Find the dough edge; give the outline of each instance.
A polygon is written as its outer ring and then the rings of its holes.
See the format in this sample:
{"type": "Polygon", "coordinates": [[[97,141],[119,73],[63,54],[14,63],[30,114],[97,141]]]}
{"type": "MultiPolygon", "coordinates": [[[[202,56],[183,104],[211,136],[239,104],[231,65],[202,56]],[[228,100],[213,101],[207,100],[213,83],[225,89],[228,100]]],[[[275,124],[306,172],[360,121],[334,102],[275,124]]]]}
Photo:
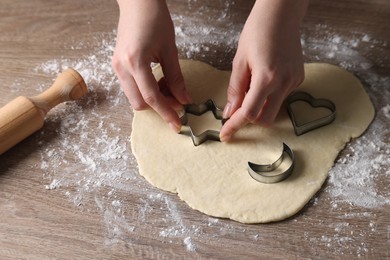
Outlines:
{"type": "MultiPolygon", "coordinates": [[[[229,218],[244,223],[265,223],[283,220],[298,213],[311,199],[321,188],[327,177],[330,170],[334,163],[334,161],[350,140],[359,136],[364,132],[374,118],[374,109],[360,82],[351,74],[345,70],[334,65],[319,63],[312,64],[305,64],[305,69],[315,66],[320,70],[325,69],[336,70],[342,74],[348,74],[348,78],[352,76],[358,82],[356,87],[359,87],[364,93],[366,98],[370,105],[367,109],[367,115],[365,119],[365,126],[355,130],[347,137],[341,138],[338,142],[334,144],[334,149],[332,159],[325,167],[324,174],[317,176],[318,181],[315,188],[306,191],[305,196],[300,198],[300,205],[293,204],[289,207],[280,208],[276,205],[274,209],[269,209],[266,215],[259,214],[258,210],[254,209],[252,211],[248,210],[244,212],[226,209],[221,209],[205,206],[202,203],[194,202],[186,192],[181,189],[187,189],[174,185],[167,185],[158,181],[154,177],[149,174],[145,174],[145,170],[144,163],[140,162],[142,156],[137,153],[138,145],[134,145],[138,140],[134,140],[137,126],[135,124],[144,113],[150,113],[151,111],[134,112],[133,129],[131,136],[131,147],[139,165],[139,172],[146,180],[154,186],[163,190],[175,193],[192,208],[211,216],[223,218],[229,218]]],[[[202,66],[207,70],[219,73],[230,73],[218,70],[202,62],[196,61],[180,60],[182,67],[202,66]]],[[[283,185],[283,182],[278,184],[269,184],[272,185],[283,185]]],[[[156,67],[154,72],[160,68],[156,67]]],[[[159,73],[155,73],[157,78],[159,73]]]]}

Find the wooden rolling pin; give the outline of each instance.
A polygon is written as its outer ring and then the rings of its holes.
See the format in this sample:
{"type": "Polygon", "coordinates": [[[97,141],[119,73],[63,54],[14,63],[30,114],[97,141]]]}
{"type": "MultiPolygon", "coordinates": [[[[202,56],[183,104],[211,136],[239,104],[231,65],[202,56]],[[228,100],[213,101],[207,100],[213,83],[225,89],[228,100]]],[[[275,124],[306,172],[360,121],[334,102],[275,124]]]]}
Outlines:
{"type": "Polygon", "coordinates": [[[0,155],[15,145],[38,130],[43,127],[45,117],[49,110],[62,102],[72,100],[76,100],[87,94],[87,87],[83,79],[79,73],[73,69],[69,68],[60,74],[51,87],[39,95],[32,97],[28,97],[20,96],[10,102],[0,109],[0,155]]]}

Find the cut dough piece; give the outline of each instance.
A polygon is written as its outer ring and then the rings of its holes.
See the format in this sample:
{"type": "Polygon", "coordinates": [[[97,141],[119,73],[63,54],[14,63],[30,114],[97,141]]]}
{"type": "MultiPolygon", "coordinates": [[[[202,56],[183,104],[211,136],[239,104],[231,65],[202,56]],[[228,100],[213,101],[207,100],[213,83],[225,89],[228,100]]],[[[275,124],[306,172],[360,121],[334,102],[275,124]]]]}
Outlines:
{"type": "MultiPolygon", "coordinates": [[[[322,186],[339,152],[351,138],[360,136],[374,118],[374,109],[370,100],[358,79],[346,71],[336,66],[327,64],[305,64],[306,79],[298,90],[307,92],[316,98],[325,98],[334,102],[337,109],[336,120],[332,124],[296,137],[285,107],[282,107],[274,125],[268,128],[250,125],[240,130],[234,140],[228,143],[208,141],[195,148],[190,137],[174,133],[156,113],[150,110],[135,112],[131,137],[132,150],[138,162],[140,174],[146,178],[151,184],[161,189],[176,193],[192,208],[215,217],[228,218],[245,223],[263,223],[282,220],[295,214],[311,199],[322,186]],[[281,155],[283,141],[289,145],[295,153],[295,167],[291,176],[284,181],[274,184],[263,184],[252,179],[247,171],[247,161],[259,164],[271,164],[281,155]]],[[[220,71],[202,62],[183,60],[180,62],[187,88],[195,103],[200,103],[210,98],[214,99],[219,107],[223,107],[226,101],[226,90],[231,72],[220,71]]],[[[162,77],[161,68],[158,66],[152,71],[157,79],[162,77]]],[[[209,118],[205,117],[203,129],[207,129],[209,118]]],[[[305,111],[310,114],[310,108],[305,111]]]]}

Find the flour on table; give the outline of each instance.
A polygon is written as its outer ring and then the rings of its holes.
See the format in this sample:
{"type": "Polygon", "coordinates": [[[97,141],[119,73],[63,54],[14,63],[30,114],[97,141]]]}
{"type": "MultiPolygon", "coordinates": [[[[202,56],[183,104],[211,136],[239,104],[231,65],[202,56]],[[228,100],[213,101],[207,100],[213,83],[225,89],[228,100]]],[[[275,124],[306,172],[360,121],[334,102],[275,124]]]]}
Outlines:
{"type": "Polygon", "coordinates": [[[386,105],[386,106],[382,108],[382,111],[386,118],[390,119],[390,104],[386,105]]]}
{"type": "MultiPolygon", "coordinates": [[[[115,44],[115,32],[93,36],[93,44],[99,43],[97,48],[90,48],[91,44],[74,39],[72,45],[63,47],[84,53],[78,58],[59,58],[46,61],[34,70],[49,75],[54,79],[60,71],[69,66],[75,67],[81,72],[90,90],[88,96],[83,100],[66,104],[51,112],[46,123],[59,125],[55,138],[45,141],[45,128],[37,137],[41,152],[41,164],[34,166],[41,170],[43,175],[44,189],[55,180],[60,186],[48,192],[62,192],[72,204],[79,207],[81,211],[100,211],[106,230],[106,245],[111,246],[134,236],[139,232],[151,232],[164,243],[177,243],[188,249],[183,240],[190,236],[196,252],[197,244],[215,240],[227,234],[249,237],[255,241],[260,241],[268,237],[268,233],[263,233],[260,226],[256,232],[244,231],[238,226],[220,219],[197,215],[204,224],[191,225],[185,220],[177,221],[178,216],[183,217],[180,209],[183,203],[175,200],[173,196],[154,189],[136,174],[137,166],[134,158],[129,152],[128,132],[111,123],[107,114],[103,114],[99,106],[100,100],[107,99],[110,106],[119,105],[127,109],[128,104],[124,96],[119,90],[119,85],[109,63],[115,44]],[[137,215],[130,215],[125,212],[127,196],[137,197],[137,215]],[[112,201],[121,201],[120,213],[112,206],[112,201]],[[143,224],[149,221],[162,228],[150,229],[143,224]],[[59,170],[58,165],[67,165],[66,171],[59,170]],[[172,208],[164,198],[169,198],[171,204],[175,204],[177,208],[172,208]],[[118,196],[118,191],[127,191],[126,196],[118,196]],[[109,150],[103,143],[111,143],[109,150]],[[85,169],[94,168],[94,173],[85,169]],[[80,163],[82,157],[85,163],[80,163]]],[[[347,156],[342,153],[331,171],[325,190],[330,199],[323,202],[324,196],[319,195],[312,200],[313,208],[320,202],[339,218],[339,223],[347,223],[351,219],[359,219],[363,222],[377,218],[375,211],[387,201],[375,197],[379,181],[389,186],[389,172],[385,171],[386,176],[379,176],[380,171],[370,163],[373,157],[380,161],[378,154],[388,155],[388,150],[374,142],[375,148],[371,144],[365,152],[364,147],[372,140],[383,140],[389,133],[386,108],[376,107],[379,114],[361,139],[361,143],[353,142],[346,147],[347,156]],[[364,185],[370,202],[362,203],[362,196],[345,190],[361,189],[362,185],[357,183],[350,177],[353,172],[361,180],[368,173],[372,180],[364,185]],[[360,156],[354,156],[353,151],[358,151],[360,156]]],[[[380,67],[389,62],[389,57],[383,48],[388,42],[376,40],[372,35],[352,32],[349,37],[338,35],[332,27],[324,24],[318,24],[316,32],[309,34],[307,30],[303,30],[302,43],[307,61],[319,61],[337,64],[356,74],[361,79],[375,105],[380,100],[389,100],[389,92],[390,78],[379,74],[373,69],[372,65],[380,67]],[[383,52],[383,58],[372,60],[367,54],[373,48],[383,52]],[[362,63],[367,70],[362,70],[362,63]]],[[[207,23],[194,24],[183,16],[178,14],[173,14],[177,42],[183,58],[201,58],[206,61],[208,54],[215,54],[213,46],[218,45],[225,46],[225,53],[232,57],[239,38],[238,34],[226,40],[226,36],[207,23]]],[[[329,255],[364,255],[371,250],[364,239],[377,235],[368,225],[350,226],[345,225],[337,230],[336,235],[323,237],[306,231],[302,231],[302,241],[308,245],[329,244],[329,255]]],[[[338,227],[331,227],[321,219],[315,220],[311,225],[305,222],[308,217],[304,214],[289,222],[290,225],[304,224],[323,230],[325,235],[338,227]]],[[[25,79],[17,79],[11,86],[10,91],[19,93],[22,86],[28,84],[25,79]]],[[[220,19],[229,18],[229,10],[221,10],[220,19]]],[[[51,81],[36,87],[37,92],[45,89],[51,81]]],[[[221,57],[212,65],[219,65],[227,57],[221,57]]],[[[380,165],[385,168],[386,156],[380,165]]],[[[238,28],[244,25],[227,24],[238,28]]],[[[381,196],[389,198],[389,193],[381,196]]]]}
{"type": "Polygon", "coordinates": [[[58,188],[62,187],[61,186],[61,181],[56,179],[52,179],[54,180],[48,185],[45,185],[45,189],[50,190],[58,188]]]}

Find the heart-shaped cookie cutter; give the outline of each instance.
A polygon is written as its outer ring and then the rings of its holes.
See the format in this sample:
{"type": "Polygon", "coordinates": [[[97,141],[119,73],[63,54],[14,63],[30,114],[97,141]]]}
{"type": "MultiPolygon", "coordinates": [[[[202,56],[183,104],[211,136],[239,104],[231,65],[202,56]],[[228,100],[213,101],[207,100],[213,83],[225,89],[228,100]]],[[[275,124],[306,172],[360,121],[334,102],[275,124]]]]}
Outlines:
{"type": "Polygon", "coordinates": [[[184,106],[184,114],[180,118],[182,125],[181,129],[179,133],[184,134],[191,136],[194,146],[198,146],[208,140],[217,141],[221,141],[219,136],[221,132],[214,130],[207,130],[199,135],[195,135],[192,129],[188,124],[188,119],[187,114],[191,114],[194,115],[199,116],[209,111],[211,111],[216,119],[222,121],[222,125],[227,121],[223,117],[223,109],[218,107],[212,99],[209,99],[203,103],[197,104],[188,104],[184,106]]]}
{"type": "Polygon", "coordinates": [[[248,161],[248,172],[252,178],[259,182],[268,184],[275,183],[282,181],[289,177],[293,171],[295,160],[294,154],[291,148],[287,144],[283,143],[283,151],[281,155],[274,163],[265,165],[257,164],[248,161]],[[290,166],[284,171],[278,174],[274,174],[270,173],[275,170],[280,166],[284,159],[286,154],[290,157],[292,162],[290,166]]]}
{"type": "Polygon", "coordinates": [[[335,120],[336,114],[336,108],[335,104],[331,101],[327,99],[319,99],[315,98],[308,93],[304,92],[294,92],[287,97],[287,109],[294,128],[295,133],[297,136],[301,135],[318,128],[322,127],[331,123],[335,120]],[[315,108],[322,107],[329,109],[332,112],[328,115],[306,123],[298,125],[296,121],[296,117],[291,107],[292,102],[293,103],[297,101],[302,101],[306,102],[315,108]]]}

